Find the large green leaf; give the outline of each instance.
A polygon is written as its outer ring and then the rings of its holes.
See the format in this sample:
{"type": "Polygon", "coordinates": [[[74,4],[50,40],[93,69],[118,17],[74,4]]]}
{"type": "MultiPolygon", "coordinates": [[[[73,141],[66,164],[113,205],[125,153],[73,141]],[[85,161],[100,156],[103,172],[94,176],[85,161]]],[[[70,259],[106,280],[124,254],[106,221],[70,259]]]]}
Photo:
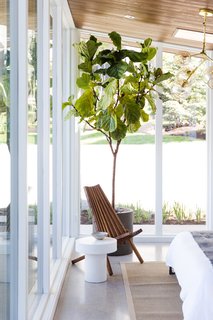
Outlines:
{"type": "Polygon", "coordinates": [[[98,103],[98,110],[106,110],[109,106],[113,104],[114,100],[114,97],[111,95],[104,94],[103,96],[102,94],[100,101],[98,103]]]}
{"type": "Polygon", "coordinates": [[[140,121],[135,122],[137,123],[131,124],[128,126],[128,132],[132,133],[136,132],[140,129],[141,125],[140,121]]]}
{"type": "Polygon", "coordinates": [[[138,78],[134,75],[130,75],[132,74],[128,75],[125,79],[124,85],[125,84],[131,83],[135,88],[134,84],[137,84],[138,86],[138,78]]]}
{"type": "Polygon", "coordinates": [[[145,104],[145,100],[144,96],[141,96],[139,101],[141,109],[142,108],[144,108],[145,104]]]}
{"type": "Polygon", "coordinates": [[[121,50],[121,37],[119,33],[118,35],[118,33],[114,31],[108,34],[113,43],[117,48],[119,50],[121,50]]]}
{"type": "Polygon", "coordinates": [[[125,59],[126,58],[125,54],[123,50],[119,50],[121,51],[115,51],[112,53],[113,61],[115,62],[119,62],[125,59]]]}
{"type": "Polygon", "coordinates": [[[69,102],[63,102],[62,105],[62,110],[64,110],[67,106],[71,106],[72,104],[69,102]]]}
{"type": "Polygon", "coordinates": [[[72,96],[69,96],[67,101],[63,103],[62,104],[62,110],[66,108],[68,106],[72,106],[74,103],[74,95],[70,95],[72,96]]]}
{"type": "Polygon", "coordinates": [[[90,75],[86,73],[84,73],[80,76],[82,77],[77,78],[76,83],[79,88],[83,89],[87,89],[89,87],[90,81],[90,75]]]}
{"type": "Polygon", "coordinates": [[[94,56],[100,45],[101,47],[102,43],[100,42],[95,41],[90,39],[91,40],[88,40],[86,44],[87,44],[87,47],[90,60],[92,60],[92,59],[94,56]]]}
{"type": "Polygon", "coordinates": [[[140,107],[135,101],[131,101],[131,100],[126,103],[125,104],[124,113],[126,120],[128,124],[133,124],[139,121],[140,117],[140,107]]]}
{"type": "Polygon", "coordinates": [[[93,91],[92,89],[88,89],[76,100],[75,107],[79,113],[81,117],[90,117],[92,114],[93,116],[94,102],[93,91]]]}
{"type": "Polygon", "coordinates": [[[143,109],[139,112],[141,112],[141,117],[143,121],[144,122],[148,122],[149,120],[149,114],[147,114],[143,109]]]}
{"type": "Polygon", "coordinates": [[[93,64],[99,64],[97,65],[102,66],[104,63],[114,61],[113,54],[112,56],[112,51],[108,49],[103,49],[105,50],[100,51],[96,56],[93,62],[95,63],[93,64]]]}
{"type": "Polygon", "coordinates": [[[139,52],[131,50],[127,50],[126,54],[127,58],[128,56],[130,60],[134,62],[139,62],[146,61],[148,56],[148,53],[144,52],[139,52]]]}
{"type": "Polygon", "coordinates": [[[97,38],[93,35],[90,35],[90,40],[95,41],[93,42],[97,42],[97,38]]]}
{"type": "Polygon", "coordinates": [[[90,57],[87,46],[86,42],[82,41],[77,44],[74,44],[74,48],[75,46],[78,50],[78,53],[83,57],[88,60],[90,59],[90,57]]]}
{"type": "Polygon", "coordinates": [[[115,113],[117,117],[117,118],[121,119],[124,113],[124,110],[122,104],[119,103],[115,109],[115,113]]]}
{"type": "Polygon", "coordinates": [[[156,81],[155,79],[155,84],[157,84],[163,81],[164,81],[169,79],[174,76],[169,72],[168,72],[166,73],[165,73],[157,77],[156,81]]]}
{"type": "Polygon", "coordinates": [[[132,74],[133,72],[133,74],[136,73],[136,70],[133,62],[131,61],[129,61],[128,66],[128,67],[127,71],[132,74]]]}
{"type": "Polygon", "coordinates": [[[126,62],[122,61],[119,62],[114,64],[110,67],[107,70],[107,74],[111,77],[113,77],[117,79],[120,79],[127,70],[128,66],[128,64],[126,62]]]}
{"type": "Polygon", "coordinates": [[[115,94],[118,87],[118,80],[116,79],[112,79],[107,85],[105,88],[105,93],[108,95],[113,95],[115,94]]]}
{"type": "Polygon", "coordinates": [[[150,47],[152,43],[152,39],[150,38],[148,38],[144,40],[144,47],[150,47]]]}
{"type": "Polygon", "coordinates": [[[95,128],[98,129],[102,129],[102,125],[103,123],[102,118],[103,114],[101,111],[97,116],[95,120],[95,128]]]}
{"type": "Polygon", "coordinates": [[[85,72],[90,73],[92,72],[92,65],[91,61],[88,61],[84,62],[78,65],[78,69],[79,69],[85,72]]]}
{"type": "Polygon", "coordinates": [[[132,82],[125,82],[120,89],[120,92],[126,94],[136,94],[137,92],[136,88],[134,88],[132,84],[130,83],[132,82]]]}
{"type": "Polygon", "coordinates": [[[97,122],[96,126],[100,127],[98,128],[105,130],[103,131],[111,132],[115,130],[117,126],[117,119],[115,115],[109,114],[105,112],[104,114],[102,113],[97,122]]]}
{"type": "Polygon", "coordinates": [[[117,141],[121,140],[125,138],[127,132],[127,128],[126,125],[119,120],[117,120],[117,127],[112,133],[111,131],[111,135],[112,139],[117,141]]]}
{"type": "Polygon", "coordinates": [[[149,103],[151,107],[153,112],[155,113],[156,111],[156,107],[155,102],[151,94],[148,95],[148,93],[145,97],[149,103]]]}
{"type": "Polygon", "coordinates": [[[156,55],[157,51],[157,49],[153,47],[151,47],[147,49],[147,55],[148,53],[147,60],[149,61],[153,59],[156,55]]]}
{"type": "Polygon", "coordinates": [[[116,92],[117,88],[117,81],[118,80],[114,79],[113,80],[109,82],[105,88],[104,93],[101,98],[101,99],[99,103],[99,108],[104,109],[105,109],[111,105],[114,100],[114,96],[116,92]]]}

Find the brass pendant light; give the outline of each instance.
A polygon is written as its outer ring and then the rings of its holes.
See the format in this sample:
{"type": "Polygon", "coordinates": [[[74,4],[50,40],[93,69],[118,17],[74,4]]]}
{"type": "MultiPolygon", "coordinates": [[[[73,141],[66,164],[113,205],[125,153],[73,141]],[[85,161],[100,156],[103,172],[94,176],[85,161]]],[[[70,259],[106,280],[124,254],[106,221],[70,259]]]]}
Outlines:
{"type": "MultiPolygon", "coordinates": [[[[206,51],[206,33],[207,17],[212,17],[213,15],[213,9],[203,8],[199,10],[199,14],[203,17],[203,34],[202,49],[199,53],[193,54],[188,53],[184,52],[182,55],[183,62],[184,61],[188,60],[186,61],[190,62],[190,58],[194,57],[199,58],[199,62],[197,66],[192,69],[189,67],[187,70],[186,66],[186,62],[184,66],[185,69],[181,69],[177,77],[181,78],[181,84],[179,80],[179,85],[180,85],[182,89],[189,87],[192,79],[192,77],[201,66],[202,65],[207,61],[213,62],[213,58],[209,57],[206,51]],[[185,77],[183,74],[185,71],[185,77]]],[[[213,67],[209,67],[206,73],[208,77],[208,82],[207,82],[210,88],[213,88],[213,67]]]]}

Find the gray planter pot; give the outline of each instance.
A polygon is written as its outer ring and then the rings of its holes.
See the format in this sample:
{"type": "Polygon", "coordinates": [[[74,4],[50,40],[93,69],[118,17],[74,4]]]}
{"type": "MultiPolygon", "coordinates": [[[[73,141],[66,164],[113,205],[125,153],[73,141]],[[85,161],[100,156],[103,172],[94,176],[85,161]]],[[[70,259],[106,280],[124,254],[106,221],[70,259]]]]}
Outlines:
{"type": "MultiPolygon", "coordinates": [[[[124,208],[116,208],[116,211],[118,216],[125,228],[131,232],[133,231],[133,211],[132,209],[124,208]]],[[[127,255],[132,253],[132,249],[128,242],[123,242],[125,243],[118,243],[117,250],[117,251],[110,254],[108,255],[112,256],[116,256],[127,255]]]]}

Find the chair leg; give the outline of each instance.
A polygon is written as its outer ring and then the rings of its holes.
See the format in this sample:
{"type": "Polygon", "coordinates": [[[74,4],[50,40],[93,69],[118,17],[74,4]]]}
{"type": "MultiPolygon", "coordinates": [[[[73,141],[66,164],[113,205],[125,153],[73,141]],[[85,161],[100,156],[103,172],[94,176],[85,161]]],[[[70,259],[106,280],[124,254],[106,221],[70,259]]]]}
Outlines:
{"type": "Polygon", "coordinates": [[[174,269],[170,266],[169,267],[169,275],[175,275],[174,269]]]}
{"type": "Polygon", "coordinates": [[[108,257],[107,255],[107,267],[109,275],[112,276],[113,274],[112,268],[108,257]]]}
{"type": "Polygon", "coordinates": [[[134,244],[132,239],[128,239],[128,241],[130,244],[138,259],[141,264],[144,262],[144,261],[136,247],[135,244],[134,244]]]}
{"type": "MultiPolygon", "coordinates": [[[[107,269],[110,276],[113,275],[112,267],[111,266],[108,256],[107,257],[107,269]]],[[[79,257],[77,258],[72,260],[72,264],[74,264],[84,259],[85,259],[85,255],[79,257]]]]}
{"type": "Polygon", "coordinates": [[[28,256],[28,259],[36,261],[38,261],[38,258],[34,256],[28,256]]]}
{"type": "Polygon", "coordinates": [[[74,264],[86,258],[85,257],[84,255],[82,256],[81,256],[77,258],[72,260],[72,264],[74,264]]]}

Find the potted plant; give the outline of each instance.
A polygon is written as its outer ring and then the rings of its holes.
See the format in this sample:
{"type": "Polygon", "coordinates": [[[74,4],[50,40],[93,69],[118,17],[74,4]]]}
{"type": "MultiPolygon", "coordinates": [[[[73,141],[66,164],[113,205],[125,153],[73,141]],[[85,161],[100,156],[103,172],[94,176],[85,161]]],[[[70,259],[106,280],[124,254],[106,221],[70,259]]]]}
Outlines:
{"type": "Polygon", "coordinates": [[[80,76],[77,80],[77,86],[81,89],[81,93],[77,100],[74,96],[70,96],[67,101],[63,103],[63,109],[69,106],[70,110],[68,111],[67,118],[73,116],[78,117],[80,122],[84,121],[89,127],[103,134],[108,142],[113,158],[112,187],[112,206],[115,207],[115,190],[116,162],[120,144],[127,134],[137,132],[143,122],[149,121],[150,112],[155,113],[156,111],[155,98],[158,94],[156,87],[161,85],[162,82],[172,76],[170,73],[163,73],[162,68],[154,68],[151,63],[157,53],[157,49],[151,46],[153,40],[149,38],[139,45],[139,50],[122,48],[122,41],[121,36],[114,31],[108,34],[113,46],[107,48],[100,48],[104,44],[98,41],[92,34],[88,41],[82,41],[75,45],[81,58],[81,61],[78,67],[81,72],[80,76]]]}

